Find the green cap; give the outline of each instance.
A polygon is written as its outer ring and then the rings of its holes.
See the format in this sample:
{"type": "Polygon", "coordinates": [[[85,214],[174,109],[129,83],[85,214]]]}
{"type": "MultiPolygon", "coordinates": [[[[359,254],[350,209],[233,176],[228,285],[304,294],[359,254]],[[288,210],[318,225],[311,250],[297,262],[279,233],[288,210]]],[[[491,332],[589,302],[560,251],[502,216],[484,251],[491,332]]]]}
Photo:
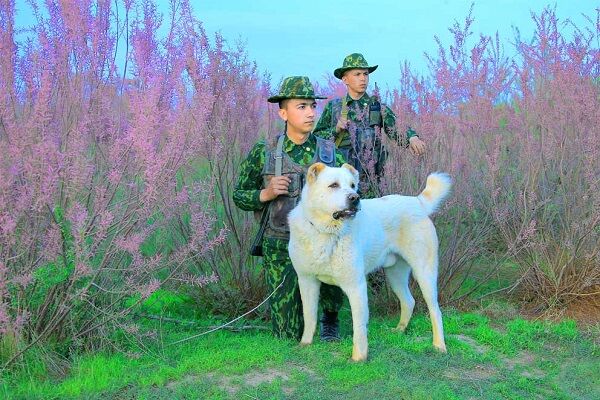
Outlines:
{"type": "Polygon", "coordinates": [[[377,69],[378,65],[370,66],[362,54],[358,53],[354,53],[345,57],[343,62],[343,66],[334,70],[334,76],[339,79],[341,79],[343,75],[347,70],[354,69],[367,69],[370,73],[377,69]]]}
{"type": "Polygon", "coordinates": [[[286,99],[326,99],[327,97],[315,95],[312,85],[307,76],[292,76],[284,79],[282,83],[278,94],[274,96],[269,97],[267,101],[271,103],[276,103],[286,99]]]}

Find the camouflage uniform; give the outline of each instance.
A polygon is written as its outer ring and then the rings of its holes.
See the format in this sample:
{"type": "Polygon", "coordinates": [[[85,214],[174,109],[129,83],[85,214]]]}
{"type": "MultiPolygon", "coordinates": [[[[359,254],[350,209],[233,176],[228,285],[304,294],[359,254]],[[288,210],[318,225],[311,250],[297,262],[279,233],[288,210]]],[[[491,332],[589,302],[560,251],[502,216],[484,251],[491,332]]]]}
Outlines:
{"type": "MultiPolygon", "coordinates": [[[[370,119],[370,107],[378,103],[378,99],[365,93],[359,100],[353,100],[348,93],[344,99],[337,98],[328,102],[313,132],[320,137],[335,140],[348,162],[356,167],[361,176],[361,197],[373,197],[379,190],[368,183],[377,183],[383,171],[386,157],[386,152],[382,145],[381,138],[381,126],[389,138],[394,141],[400,140],[396,124],[396,117],[391,109],[385,105],[381,105],[381,124],[375,127],[370,119]],[[342,104],[345,99],[347,107],[348,130],[336,133],[336,125],[342,113],[342,104]]],[[[361,54],[355,53],[346,57],[343,67],[334,70],[334,75],[341,79],[345,71],[352,69],[367,69],[370,73],[378,67],[369,65],[361,54]]],[[[415,131],[409,128],[406,132],[406,138],[400,142],[403,147],[408,147],[410,137],[417,136],[415,131]]]]}
{"type": "MultiPolygon", "coordinates": [[[[288,255],[288,239],[272,233],[267,228],[263,242],[263,264],[265,271],[267,286],[270,292],[275,291],[270,300],[270,304],[273,332],[277,337],[299,339],[303,331],[303,320],[301,299],[296,274],[288,255]],[[275,290],[281,284],[280,289],[275,290]]],[[[233,199],[236,205],[244,210],[253,211],[261,210],[269,204],[260,202],[260,192],[265,186],[265,172],[266,154],[272,152],[273,144],[262,141],[258,141],[251,150],[241,165],[238,181],[233,194],[233,199]]],[[[296,164],[307,167],[314,161],[318,138],[311,134],[302,145],[295,144],[286,135],[283,142],[283,152],[296,164]]],[[[343,301],[343,293],[339,287],[321,284],[321,303],[324,310],[338,312],[343,301]]],[[[279,95],[268,98],[272,103],[289,97],[285,97],[285,80],[279,95]]],[[[334,163],[339,167],[345,161],[340,153],[336,151],[334,163]]],[[[288,87],[286,88],[297,96],[302,87],[288,87]]],[[[308,93],[306,98],[319,98],[312,93],[308,93]]]]}

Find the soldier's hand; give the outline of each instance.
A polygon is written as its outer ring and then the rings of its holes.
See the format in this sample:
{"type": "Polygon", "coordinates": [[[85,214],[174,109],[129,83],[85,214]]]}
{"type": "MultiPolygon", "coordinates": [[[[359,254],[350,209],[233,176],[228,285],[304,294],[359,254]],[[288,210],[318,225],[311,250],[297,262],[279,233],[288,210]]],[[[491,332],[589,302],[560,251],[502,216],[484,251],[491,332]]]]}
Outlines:
{"type": "Polygon", "coordinates": [[[348,120],[349,119],[340,117],[335,127],[336,133],[340,133],[342,131],[347,129],[348,121],[348,120]]]}
{"type": "Polygon", "coordinates": [[[274,176],[269,182],[268,186],[260,192],[260,201],[263,202],[271,201],[280,195],[288,194],[288,188],[291,181],[289,177],[285,176],[274,176]]]}
{"type": "Polygon", "coordinates": [[[425,142],[416,136],[414,136],[409,139],[409,148],[413,155],[420,156],[424,154],[426,150],[425,142]]]}

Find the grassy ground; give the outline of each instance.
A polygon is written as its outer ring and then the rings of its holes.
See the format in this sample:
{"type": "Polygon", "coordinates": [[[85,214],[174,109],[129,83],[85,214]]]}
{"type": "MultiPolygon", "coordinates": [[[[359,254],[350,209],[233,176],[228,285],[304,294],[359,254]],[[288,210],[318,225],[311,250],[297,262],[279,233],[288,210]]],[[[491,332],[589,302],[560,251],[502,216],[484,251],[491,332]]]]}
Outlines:
{"type": "Polygon", "coordinates": [[[421,313],[416,314],[405,335],[391,331],[397,322],[396,318],[372,318],[369,328],[370,357],[368,363],[358,364],[349,361],[352,346],[349,309],[342,311],[343,340],[338,343],[322,343],[317,339],[314,345],[304,348],[294,342],[274,339],[267,331],[253,330],[240,332],[220,331],[174,346],[166,345],[204,330],[201,326],[214,325],[216,321],[200,320],[197,325],[185,327],[147,319],[144,329],[158,329],[159,344],[143,349],[132,343],[127,353],[83,355],[77,358],[66,376],[52,378],[52,369],[4,377],[0,389],[0,398],[15,399],[281,399],[536,399],[600,399],[600,347],[577,329],[575,322],[567,321],[556,324],[504,317],[492,318],[477,314],[445,310],[444,317],[448,354],[439,354],[432,349],[429,318],[421,313]]]}

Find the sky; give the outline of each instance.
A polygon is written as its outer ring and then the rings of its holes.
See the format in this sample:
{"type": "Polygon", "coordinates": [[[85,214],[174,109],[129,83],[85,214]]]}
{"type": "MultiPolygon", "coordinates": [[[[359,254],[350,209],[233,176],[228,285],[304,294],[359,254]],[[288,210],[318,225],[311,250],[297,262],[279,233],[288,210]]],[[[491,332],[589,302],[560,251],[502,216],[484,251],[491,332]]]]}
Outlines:
{"type": "MultiPolygon", "coordinates": [[[[312,80],[325,81],[326,74],[341,66],[346,55],[356,52],[362,53],[370,64],[380,66],[371,76],[371,85],[376,82],[382,89],[398,87],[400,67],[406,59],[418,74],[427,74],[427,64],[424,53],[435,54],[438,48],[433,36],[438,36],[445,46],[453,41],[448,29],[456,21],[464,22],[472,3],[474,21],[472,28],[474,41],[480,34],[493,35],[498,32],[502,41],[505,56],[514,56],[514,26],[519,28],[522,39],[530,40],[535,26],[530,12],[539,13],[547,5],[554,7],[560,20],[571,19],[578,27],[587,24],[582,13],[596,20],[596,9],[600,7],[600,0],[562,0],[553,2],[546,0],[426,0],[415,1],[395,0],[359,1],[355,0],[335,1],[317,0],[289,1],[265,0],[192,0],[193,9],[209,34],[220,32],[232,48],[238,40],[244,41],[250,59],[255,60],[260,71],[270,71],[272,82],[277,83],[285,76],[306,75],[312,80]]],[[[30,17],[26,0],[17,0],[17,26],[27,26],[30,17]]],[[[158,0],[159,10],[168,14],[168,0],[158,0]]],[[[563,28],[568,33],[571,29],[563,28]]]]}
{"type": "Polygon", "coordinates": [[[209,32],[220,31],[228,40],[245,39],[250,57],[256,60],[260,69],[271,71],[274,83],[289,75],[306,75],[313,79],[322,80],[324,75],[341,66],[346,55],[356,52],[362,53],[370,64],[380,65],[371,77],[371,86],[375,81],[382,87],[396,87],[400,74],[400,66],[406,59],[419,74],[427,71],[425,52],[435,54],[437,50],[434,34],[447,46],[453,40],[448,28],[457,20],[463,22],[474,2],[472,30],[476,39],[480,32],[490,36],[498,32],[504,44],[505,55],[514,56],[514,26],[518,27],[524,40],[531,38],[535,26],[530,11],[538,13],[547,5],[555,6],[558,17],[562,20],[569,18],[578,25],[584,24],[583,12],[595,20],[595,9],[600,7],[600,0],[565,0],[554,2],[535,0],[429,0],[412,1],[396,0],[358,1],[354,0],[336,1],[315,1],[311,0],[282,2],[270,0],[238,1],[197,1],[193,7],[209,32]]]}

